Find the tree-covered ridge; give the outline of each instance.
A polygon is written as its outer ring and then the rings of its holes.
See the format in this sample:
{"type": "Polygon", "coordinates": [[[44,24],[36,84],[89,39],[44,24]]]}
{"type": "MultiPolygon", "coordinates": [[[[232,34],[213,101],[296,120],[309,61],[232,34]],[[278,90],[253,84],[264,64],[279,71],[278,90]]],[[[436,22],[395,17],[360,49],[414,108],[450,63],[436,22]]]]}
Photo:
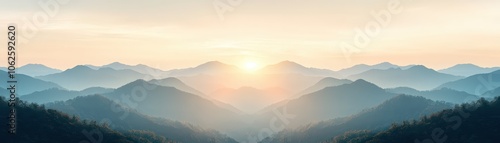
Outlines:
{"type": "MultiPolygon", "coordinates": [[[[75,116],[70,117],[68,115],[52,109],[45,109],[45,107],[35,104],[29,104],[18,99],[15,108],[17,113],[16,116],[17,123],[16,134],[12,135],[6,132],[0,133],[1,143],[63,143],[96,142],[109,143],[113,142],[128,143],[168,143],[173,141],[164,138],[147,131],[137,131],[139,130],[119,132],[111,129],[106,125],[101,125],[94,121],[81,120],[75,116]]],[[[7,117],[10,110],[4,97],[0,97],[0,113],[2,113],[0,120],[0,128],[6,130],[8,129],[8,119],[7,117]]]]}
{"type": "Polygon", "coordinates": [[[418,121],[407,121],[400,124],[393,124],[388,130],[377,133],[375,133],[368,131],[352,131],[336,137],[327,142],[332,143],[395,143],[408,143],[412,142],[417,143],[430,143],[439,142],[462,143],[470,143],[474,142],[481,143],[498,143],[500,140],[500,113],[500,104],[499,97],[497,97],[492,101],[488,101],[483,98],[473,103],[458,105],[453,109],[447,109],[429,116],[424,117],[418,121]]]}
{"type": "Polygon", "coordinates": [[[296,129],[288,129],[278,133],[271,138],[266,140],[263,140],[262,143],[282,143],[280,142],[294,143],[311,142],[311,143],[324,141],[334,136],[341,135],[352,130],[366,130],[379,131],[387,129],[394,123],[401,123],[404,121],[418,119],[424,116],[453,107],[451,104],[429,100],[419,96],[400,95],[386,101],[377,107],[365,110],[355,115],[349,116],[347,117],[324,121],[296,129]]]}

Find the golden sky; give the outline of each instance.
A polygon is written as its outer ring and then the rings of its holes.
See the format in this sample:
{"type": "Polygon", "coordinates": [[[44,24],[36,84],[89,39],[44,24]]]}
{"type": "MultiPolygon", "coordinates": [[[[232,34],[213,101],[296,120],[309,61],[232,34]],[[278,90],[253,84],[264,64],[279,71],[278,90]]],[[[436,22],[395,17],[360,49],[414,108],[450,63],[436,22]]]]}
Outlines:
{"type": "MultiPolygon", "coordinates": [[[[8,23],[16,23],[24,40],[18,49],[19,64],[38,63],[61,69],[69,68],[79,64],[102,65],[117,61],[128,64],[144,64],[164,69],[191,67],[209,61],[217,60],[226,63],[238,65],[251,61],[260,65],[276,63],[285,60],[291,60],[307,66],[336,70],[362,63],[373,64],[387,61],[398,65],[420,64],[439,69],[462,63],[471,63],[483,66],[499,66],[500,52],[500,1],[496,0],[320,0],[241,0],[240,4],[231,4],[224,0],[62,0],[17,0],[4,2],[0,6],[0,23],[5,30],[8,23]],[[358,28],[364,31],[365,27],[374,22],[381,26],[376,33],[369,37],[368,44],[346,58],[340,43],[354,44],[358,28]],[[391,6],[398,8],[399,12],[390,13],[390,20],[384,27],[373,14],[391,10],[391,6]],[[221,1],[224,8],[231,9],[223,14],[224,20],[221,20],[213,4],[221,1]],[[38,18],[37,32],[33,34],[26,24],[32,22],[34,18],[38,18]],[[57,5],[48,8],[53,11],[44,11],[44,2],[57,5]]],[[[4,37],[0,42],[6,42],[4,37]]],[[[7,55],[1,54],[2,59],[7,55]]]]}

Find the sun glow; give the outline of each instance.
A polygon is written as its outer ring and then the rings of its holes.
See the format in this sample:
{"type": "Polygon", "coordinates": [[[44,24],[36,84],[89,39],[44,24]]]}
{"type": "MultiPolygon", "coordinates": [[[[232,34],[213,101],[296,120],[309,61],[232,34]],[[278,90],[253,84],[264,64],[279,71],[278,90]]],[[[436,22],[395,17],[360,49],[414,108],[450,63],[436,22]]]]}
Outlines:
{"type": "Polygon", "coordinates": [[[256,62],[252,61],[246,61],[242,66],[243,69],[249,72],[252,72],[257,70],[258,68],[258,64],[256,62]]]}

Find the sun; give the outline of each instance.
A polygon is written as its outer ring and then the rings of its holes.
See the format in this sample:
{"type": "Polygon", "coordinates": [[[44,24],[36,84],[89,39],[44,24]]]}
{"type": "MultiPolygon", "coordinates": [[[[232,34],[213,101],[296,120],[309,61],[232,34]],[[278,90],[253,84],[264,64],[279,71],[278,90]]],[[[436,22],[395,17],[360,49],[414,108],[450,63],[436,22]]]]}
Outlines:
{"type": "Polygon", "coordinates": [[[252,61],[248,61],[244,62],[242,66],[244,70],[249,71],[247,72],[252,72],[257,70],[258,68],[258,64],[256,62],[252,61]]]}

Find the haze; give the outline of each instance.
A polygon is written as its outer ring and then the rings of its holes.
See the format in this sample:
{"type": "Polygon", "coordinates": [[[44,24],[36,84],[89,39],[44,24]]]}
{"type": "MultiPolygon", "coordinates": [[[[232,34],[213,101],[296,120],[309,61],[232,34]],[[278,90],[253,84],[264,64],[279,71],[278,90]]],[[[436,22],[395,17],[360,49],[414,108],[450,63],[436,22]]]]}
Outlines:
{"type": "MultiPolygon", "coordinates": [[[[321,0],[305,1],[275,0],[271,1],[243,1],[240,5],[232,6],[235,10],[224,13],[222,21],[218,16],[211,0],[204,1],[184,0],[180,1],[164,0],[139,1],[135,0],[110,0],[106,1],[90,0],[74,0],[64,5],[60,5],[59,10],[46,24],[40,27],[38,32],[19,47],[20,65],[31,63],[42,63],[48,66],[63,69],[84,63],[102,65],[116,61],[128,64],[144,64],[163,69],[187,67],[208,61],[215,60],[243,67],[248,66],[252,68],[291,59],[309,66],[337,70],[361,63],[372,64],[388,61],[399,65],[416,64],[423,64],[429,67],[439,69],[451,66],[457,63],[471,63],[482,66],[495,66],[496,60],[500,52],[499,45],[500,1],[492,0],[483,0],[469,1],[463,0],[415,1],[401,0],[402,13],[394,14],[388,26],[381,29],[380,33],[372,38],[366,47],[346,58],[337,43],[344,42],[352,44],[356,28],[362,28],[375,18],[369,13],[387,10],[387,1],[378,0],[360,1],[321,0]]],[[[16,23],[21,27],[24,23],[23,18],[31,19],[35,13],[43,10],[38,4],[28,0],[4,1],[0,8],[4,16],[0,19],[1,25],[16,23]]],[[[22,31],[21,36],[27,32],[22,31]]]]}

